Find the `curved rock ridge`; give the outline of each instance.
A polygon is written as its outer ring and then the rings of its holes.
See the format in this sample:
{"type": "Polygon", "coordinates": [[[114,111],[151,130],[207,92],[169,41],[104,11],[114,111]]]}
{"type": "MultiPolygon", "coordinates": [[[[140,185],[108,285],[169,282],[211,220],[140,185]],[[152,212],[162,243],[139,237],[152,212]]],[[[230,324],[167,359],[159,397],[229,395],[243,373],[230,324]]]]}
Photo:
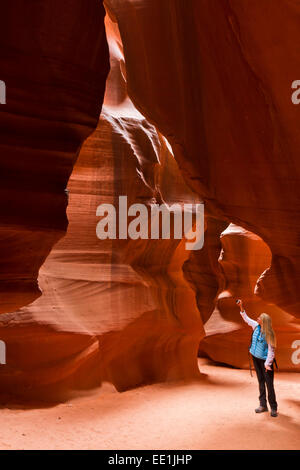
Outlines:
{"type": "Polygon", "coordinates": [[[189,186],[205,200],[207,214],[239,225],[261,237],[271,249],[272,257],[270,265],[259,279],[256,292],[265,302],[272,303],[298,317],[300,313],[299,236],[299,156],[300,136],[297,125],[299,119],[300,107],[292,104],[291,97],[291,84],[299,75],[299,60],[295,45],[299,40],[300,5],[292,1],[265,3],[258,0],[190,0],[186,2],[177,0],[105,0],[105,5],[111,16],[118,23],[124,48],[129,95],[139,110],[164,134],[171,144],[178,164],[189,186]],[[289,33],[281,35],[283,29],[289,33]]]}
{"type": "Polygon", "coordinates": [[[106,28],[110,51],[111,66],[103,108],[97,129],[83,145],[69,182],[68,229],[66,236],[54,247],[40,271],[39,282],[43,295],[38,300],[16,312],[1,316],[0,337],[6,341],[9,352],[7,366],[0,370],[2,389],[8,393],[31,398],[61,400],[73,391],[99,385],[104,381],[110,381],[120,391],[142,384],[175,379],[186,380],[199,377],[197,354],[199,342],[204,336],[203,323],[197,308],[195,292],[183,275],[182,266],[190,253],[185,246],[185,240],[130,240],[99,240],[96,235],[96,226],[100,219],[96,214],[97,207],[104,203],[113,204],[117,209],[119,195],[127,195],[128,206],[139,201],[150,208],[152,204],[194,203],[201,202],[198,197],[184,182],[168,143],[134,106],[127,95],[123,51],[117,26],[106,17],[106,28]]]}
{"type": "Polygon", "coordinates": [[[271,259],[271,254],[270,250],[260,237],[231,223],[221,234],[221,241],[222,247],[218,261],[222,275],[218,277],[219,287],[213,312],[209,319],[205,324],[205,337],[200,344],[199,355],[205,355],[216,361],[228,364],[237,367],[249,367],[248,352],[252,330],[243,320],[240,316],[239,309],[235,304],[235,299],[242,297],[248,317],[255,319],[263,312],[268,313],[272,318],[273,325],[277,338],[276,357],[280,370],[299,370],[300,358],[300,323],[299,319],[276,306],[262,301],[255,293],[255,287],[259,273],[269,266],[271,259]]]}
{"type": "Polygon", "coordinates": [[[13,311],[31,302],[40,295],[37,280],[39,270],[55,243],[64,235],[67,227],[66,209],[67,201],[65,189],[82,143],[96,126],[101,108],[109,65],[108,50],[104,27],[104,10],[101,0],[70,0],[66,2],[55,0],[48,2],[29,2],[25,0],[18,0],[1,5],[0,26],[0,44],[1,79],[6,85],[6,104],[0,106],[0,301],[0,313],[13,311]]]}
{"type": "Polygon", "coordinates": [[[298,74],[297,44],[300,6],[290,0],[283,0],[284,6],[272,2],[272,9],[259,0],[106,0],[106,30],[110,54],[110,69],[102,111],[96,131],[80,146],[96,126],[101,109],[108,66],[108,49],[103,24],[104,11],[99,0],[58,2],[43,5],[17,0],[14,5],[23,13],[14,18],[12,7],[5,7],[0,30],[3,38],[0,56],[5,65],[2,78],[7,85],[7,105],[0,107],[1,140],[0,153],[2,195],[0,234],[1,265],[0,284],[0,337],[7,345],[7,364],[0,366],[1,393],[6,400],[12,397],[59,401],[109,380],[119,391],[158,381],[198,378],[197,353],[236,367],[248,367],[247,348],[252,331],[242,321],[234,299],[242,297],[249,315],[255,318],[263,311],[271,314],[278,339],[277,358],[281,370],[299,370],[299,254],[298,151],[300,139],[296,124],[300,108],[291,103],[291,84],[298,74]],[[99,240],[96,235],[98,205],[105,203],[118,207],[119,196],[127,195],[129,205],[140,202],[146,205],[205,202],[205,244],[201,251],[187,252],[184,240],[99,240]],[[288,33],[281,36],[283,26],[288,33]]]}
{"type": "Polygon", "coordinates": [[[190,283],[196,293],[197,305],[199,312],[204,323],[206,323],[214,311],[216,298],[220,288],[223,283],[223,278],[218,259],[222,247],[220,239],[221,232],[229,225],[226,221],[214,218],[206,215],[205,219],[206,223],[205,238],[205,242],[202,249],[191,252],[189,259],[183,264],[183,269],[185,277],[190,283]]]}

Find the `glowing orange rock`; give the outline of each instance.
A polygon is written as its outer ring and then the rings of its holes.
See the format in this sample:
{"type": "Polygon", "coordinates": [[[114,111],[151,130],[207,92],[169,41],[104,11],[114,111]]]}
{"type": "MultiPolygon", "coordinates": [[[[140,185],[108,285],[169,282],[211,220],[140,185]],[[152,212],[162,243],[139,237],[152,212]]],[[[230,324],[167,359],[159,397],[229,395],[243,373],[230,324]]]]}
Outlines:
{"type": "Polygon", "coordinates": [[[270,264],[271,254],[269,248],[257,235],[231,224],[221,235],[222,248],[219,259],[223,278],[219,284],[219,293],[217,297],[216,306],[211,316],[205,325],[206,336],[200,343],[200,354],[204,354],[216,361],[239,367],[248,367],[248,351],[252,330],[240,317],[239,310],[235,303],[235,299],[242,298],[248,315],[255,319],[263,312],[268,313],[272,318],[273,325],[277,338],[276,359],[281,370],[299,370],[300,358],[298,360],[300,345],[300,320],[274,305],[262,301],[254,293],[257,279],[259,275],[270,264]]]}
{"type": "Polygon", "coordinates": [[[83,146],[69,183],[68,233],[53,249],[40,271],[39,284],[43,292],[42,297],[27,307],[15,313],[1,316],[6,323],[0,329],[0,337],[7,341],[8,365],[0,370],[2,389],[13,394],[48,399],[61,399],[73,390],[99,385],[103,380],[110,381],[120,390],[147,383],[175,379],[186,379],[198,377],[197,353],[199,342],[204,335],[203,324],[197,308],[194,291],[183,275],[182,266],[190,253],[185,247],[185,240],[99,240],[96,236],[96,227],[99,220],[95,213],[100,203],[112,203],[117,206],[119,195],[128,195],[128,205],[140,201],[148,206],[154,203],[196,203],[200,200],[185,184],[167,142],[133,105],[126,93],[122,50],[116,25],[107,20],[106,24],[111,56],[111,71],[107,85],[107,92],[98,128],[83,146]]]}
{"type": "Polygon", "coordinates": [[[300,316],[299,229],[299,204],[296,196],[299,192],[299,158],[300,136],[298,129],[300,107],[292,104],[291,97],[291,84],[296,78],[299,60],[295,45],[299,39],[300,7],[294,2],[284,1],[284,15],[281,3],[273,3],[271,9],[259,0],[210,0],[192,0],[188,2],[152,0],[105,0],[105,6],[119,26],[124,47],[129,95],[140,110],[153,122],[172,144],[176,160],[188,184],[206,201],[206,214],[235,223],[260,236],[270,247],[272,254],[271,264],[259,281],[257,292],[264,301],[274,303],[296,316],[300,316]],[[282,28],[290,32],[282,37],[282,28]]]}

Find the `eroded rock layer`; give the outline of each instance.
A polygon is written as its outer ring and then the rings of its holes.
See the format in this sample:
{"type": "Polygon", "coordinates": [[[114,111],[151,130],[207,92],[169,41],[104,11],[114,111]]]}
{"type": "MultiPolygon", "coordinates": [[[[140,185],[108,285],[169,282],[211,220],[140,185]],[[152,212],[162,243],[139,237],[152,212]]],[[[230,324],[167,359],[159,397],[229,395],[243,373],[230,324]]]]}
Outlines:
{"type": "Polygon", "coordinates": [[[263,312],[269,313],[277,338],[276,357],[280,370],[299,370],[300,358],[300,320],[294,316],[274,305],[266,303],[255,294],[255,288],[258,277],[270,264],[271,258],[270,250],[260,237],[240,227],[230,224],[221,234],[221,241],[222,247],[219,258],[220,271],[218,278],[218,291],[212,314],[205,324],[206,337],[200,342],[200,355],[204,354],[216,361],[232,365],[236,367],[249,367],[248,349],[251,339],[252,329],[244,322],[239,313],[239,309],[235,304],[235,299],[242,298],[248,316],[255,319],[263,312]]]}
{"type": "Polygon", "coordinates": [[[104,9],[101,0],[78,0],[42,2],[29,2],[25,0],[17,0],[1,6],[0,25],[0,79],[6,84],[6,104],[0,107],[0,313],[12,311],[31,302],[41,294],[37,282],[38,272],[54,244],[64,235],[67,225],[66,211],[67,201],[65,189],[82,143],[96,126],[103,99],[105,83],[109,66],[108,51],[104,27],[104,9]]]}
{"type": "MultiPolygon", "coordinates": [[[[296,125],[299,111],[290,101],[290,86],[297,72],[298,58],[294,45],[298,41],[300,8],[296,2],[285,0],[285,9],[273,2],[271,7],[258,0],[104,0],[110,16],[107,23],[111,67],[102,114],[96,131],[83,145],[69,183],[68,233],[49,253],[66,229],[66,185],[82,142],[96,125],[100,110],[108,64],[101,1],[54,3],[42,7],[19,0],[17,5],[22,12],[11,31],[6,29],[0,54],[6,64],[3,77],[8,87],[8,105],[1,110],[1,185],[4,203],[1,207],[0,245],[1,253],[1,310],[0,337],[7,344],[7,364],[0,368],[1,392],[10,396],[61,400],[73,390],[86,389],[110,380],[120,391],[157,380],[197,378],[197,350],[215,360],[238,367],[247,367],[247,347],[251,332],[241,319],[234,300],[242,296],[249,316],[255,317],[264,310],[272,315],[278,339],[277,357],[281,369],[299,370],[299,258],[298,151],[300,140],[296,125]],[[118,207],[120,195],[127,195],[129,205],[142,202],[149,208],[155,203],[192,203],[206,201],[206,235],[203,251],[187,253],[184,240],[100,240],[96,237],[97,207],[104,202],[118,207]],[[34,25],[31,34],[25,36],[23,23],[34,25]],[[40,294],[36,280],[40,266],[45,260],[38,277],[43,296],[32,302],[40,294]],[[282,37],[282,27],[290,32],[282,37]]],[[[6,24],[13,20],[8,6],[6,24]]]]}
{"type": "Polygon", "coordinates": [[[101,218],[96,216],[97,207],[104,203],[114,204],[118,212],[119,195],[127,195],[129,205],[139,202],[150,208],[153,203],[179,204],[200,202],[199,198],[186,186],[167,142],[134,106],[127,96],[123,53],[117,26],[107,20],[107,33],[110,47],[111,67],[104,104],[98,128],[83,146],[68,185],[69,195],[68,217],[69,225],[67,235],[55,246],[40,271],[39,282],[43,296],[30,305],[14,313],[3,315],[0,336],[7,344],[7,366],[0,370],[3,390],[11,394],[49,399],[60,399],[72,390],[99,385],[103,380],[110,381],[121,391],[141,384],[174,379],[198,378],[197,353],[199,342],[204,335],[203,323],[199,313],[193,288],[184,278],[182,267],[190,252],[186,250],[185,240],[109,240],[99,240],[96,235],[96,227],[101,218]]]}
{"type": "Polygon", "coordinates": [[[172,144],[178,164],[187,182],[206,201],[206,211],[216,217],[233,222],[260,236],[271,248],[272,258],[270,266],[259,279],[257,292],[264,301],[272,303],[296,316],[300,314],[299,293],[300,289],[299,262],[299,155],[300,137],[298,127],[300,108],[292,104],[291,97],[291,84],[299,74],[299,58],[295,45],[299,39],[300,5],[293,1],[284,1],[284,8],[280,2],[262,2],[258,0],[189,0],[185,2],[177,0],[105,0],[105,4],[112,17],[118,22],[124,47],[129,94],[136,105],[160,130],[172,144]],[[282,36],[282,29],[290,32],[282,36]]]}

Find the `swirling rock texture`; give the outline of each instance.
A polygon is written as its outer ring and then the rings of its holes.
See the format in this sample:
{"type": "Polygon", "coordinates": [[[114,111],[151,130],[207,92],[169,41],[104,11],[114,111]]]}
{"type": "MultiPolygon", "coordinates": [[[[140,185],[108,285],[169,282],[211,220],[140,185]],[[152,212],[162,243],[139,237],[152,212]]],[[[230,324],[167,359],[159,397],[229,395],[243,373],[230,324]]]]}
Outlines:
{"type": "Polygon", "coordinates": [[[213,313],[205,324],[206,337],[200,342],[200,355],[205,355],[216,361],[243,368],[249,366],[249,359],[247,353],[247,347],[250,342],[252,329],[244,323],[237,310],[233,309],[233,298],[243,298],[245,307],[249,316],[256,319],[260,313],[265,312],[271,315],[277,338],[276,359],[281,370],[299,370],[299,365],[293,345],[295,341],[300,340],[300,320],[276,306],[267,303],[262,300],[254,293],[257,280],[260,274],[271,264],[271,253],[268,247],[260,237],[240,227],[230,224],[221,234],[220,238],[222,247],[218,261],[220,266],[218,281],[218,292],[213,313]]]}
{"type": "Polygon", "coordinates": [[[299,62],[294,45],[299,35],[300,6],[295,2],[286,0],[283,15],[281,4],[254,0],[211,0],[167,1],[105,0],[106,7],[113,19],[118,22],[124,47],[129,95],[135,104],[160,130],[172,145],[175,157],[188,185],[205,200],[209,243],[205,245],[202,253],[193,254],[183,267],[186,277],[193,284],[197,294],[197,303],[204,322],[214,312],[206,326],[207,337],[202,341],[200,350],[204,350],[217,360],[238,366],[246,366],[249,331],[241,326],[238,311],[234,305],[233,297],[244,294],[247,307],[255,318],[262,310],[271,313],[279,330],[279,357],[282,368],[295,369],[300,365],[291,361],[294,340],[299,340],[299,260],[299,163],[298,152],[300,141],[297,125],[299,109],[291,103],[291,84],[299,72],[299,62]],[[229,239],[234,243],[230,250],[228,241],[222,251],[234,257],[240,280],[233,283],[232,272],[217,264],[220,251],[220,234],[225,228],[222,221],[232,222],[238,226],[242,233],[223,233],[222,243],[229,239]],[[256,261],[259,246],[264,247],[262,260],[256,261]],[[281,34],[282,27],[289,31],[283,38],[281,34]],[[223,335],[227,342],[223,344],[219,335],[223,335]]]}
{"type": "Polygon", "coordinates": [[[202,249],[193,251],[183,265],[183,270],[186,278],[194,288],[196,293],[197,306],[204,324],[210,318],[215,306],[215,300],[221,285],[223,285],[223,277],[218,260],[220,252],[222,248],[220,237],[221,233],[228,225],[226,221],[217,219],[212,217],[206,216],[205,242],[202,249]]]}
{"type": "MultiPolygon", "coordinates": [[[[34,13],[37,34],[12,41],[14,57],[26,63],[17,49],[22,42],[32,62],[26,67],[25,84],[40,73],[45,82],[36,80],[37,95],[21,93],[19,83],[8,65],[4,79],[16,93],[15,108],[23,101],[23,115],[33,100],[31,117],[21,118],[16,137],[9,139],[18,124],[9,124],[13,110],[5,113],[6,152],[13,152],[3,165],[8,182],[3,226],[17,229],[8,237],[3,227],[3,264],[9,258],[12,268],[3,276],[13,287],[4,286],[3,291],[27,289],[28,295],[5,297],[1,317],[0,338],[7,343],[8,363],[0,372],[2,391],[23,396],[62,399],[70,390],[95,386],[106,380],[111,382],[121,391],[137,385],[175,378],[193,378],[198,376],[196,357],[200,340],[200,352],[215,360],[246,368],[249,330],[242,322],[233,298],[243,297],[248,312],[254,317],[263,310],[272,314],[279,340],[278,357],[281,368],[298,369],[291,359],[291,341],[299,338],[299,258],[298,151],[300,140],[296,126],[299,109],[291,103],[291,84],[298,72],[297,44],[300,6],[292,0],[285,0],[285,9],[278,3],[253,0],[105,0],[111,67],[102,114],[96,131],[84,144],[69,182],[68,233],[47,255],[66,228],[64,189],[82,141],[95,125],[100,109],[107,64],[100,2],[68,2],[66,15],[60,16],[63,26],[57,21],[60,6],[54,2],[48,7],[20,16],[22,23],[34,13]],[[183,240],[97,240],[96,235],[96,208],[102,203],[118,204],[118,195],[128,195],[128,204],[142,202],[149,207],[155,202],[180,203],[206,201],[206,235],[204,249],[192,255],[186,251],[183,240]],[[38,296],[36,281],[39,266],[47,258],[38,276],[43,295],[28,306],[13,312],[38,296]],[[41,48],[50,65],[45,71],[37,57],[41,48]],[[53,53],[43,41],[47,36],[57,46],[53,53]],[[42,152],[43,158],[32,168],[33,155],[42,152]],[[36,209],[37,194],[44,211],[36,209]],[[46,156],[50,153],[52,164],[46,165],[46,156]],[[75,21],[65,28],[66,17],[75,21]],[[53,105],[60,97],[63,106],[53,105]],[[12,194],[19,199],[13,205],[12,194]]],[[[17,31],[24,30],[24,24],[16,24],[17,31]]],[[[13,62],[8,54],[5,58],[8,64],[13,62]]]]}
{"type": "Polygon", "coordinates": [[[300,7],[297,2],[285,0],[283,10],[282,3],[256,0],[189,0],[185,2],[178,0],[105,0],[106,7],[118,23],[124,47],[129,94],[139,109],[155,124],[171,143],[177,160],[187,182],[205,200],[207,213],[237,224],[258,235],[268,244],[272,253],[271,265],[260,279],[257,288],[261,298],[299,316],[299,201],[297,197],[299,184],[299,163],[298,152],[300,141],[297,125],[300,109],[291,103],[291,84],[299,72],[299,59],[294,45],[299,38],[300,7]],[[282,37],[282,28],[290,32],[282,37]]]}
{"type": "Polygon", "coordinates": [[[0,313],[12,311],[31,302],[40,295],[37,280],[39,270],[53,246],[65,233],[67,226],[66,209],[67,201],[65,189],[82,143],[96,126],[103,99],[105,83],[109,66],[107,45],[104,27],[104,9],[100,0],[77,0],[42,2],[29,2],[25,0],[18,0],[1,5],[0,26],[0,44],[1,80],[5,82],[7,96],[6,105],[0,105],[0,181],[1,185],[0,230],[0,313]]]}
{"type": "Polygon", "coordinates": [[[128,195],[128,206],[139,201],[150,208],[153,203],[179,204],[200,202],[199,197],[185,184],[168,143],[133,105],[127,95],[123,50],[117,26],[107,18],[106,27],[110,50],[111,71],[108,79],[104,105],[97,129],[83,146],[69,183],[68,233],[55,247],[40,270],[39,283],[44,295],[32,304],[14,313],[1,315],[0,337],[5,340],[9,352],[7,366],[1,371],[2,388],[9,394],[48,399],[63,399],[72,390],[84,389],[99,385],[103,381],[111,381],[119,391],[142,384],[173,379],[198,378],[197,353],[199,342],[204,336],[203,324],[197,306],[194,290],[184,277],[181,266],[191,253],[185,249],[185,240],[99,240],[96,236],[96,226],[100,219],[95,213],[100,203],[112,203],[117,209],[119,195],[128,195]]]}

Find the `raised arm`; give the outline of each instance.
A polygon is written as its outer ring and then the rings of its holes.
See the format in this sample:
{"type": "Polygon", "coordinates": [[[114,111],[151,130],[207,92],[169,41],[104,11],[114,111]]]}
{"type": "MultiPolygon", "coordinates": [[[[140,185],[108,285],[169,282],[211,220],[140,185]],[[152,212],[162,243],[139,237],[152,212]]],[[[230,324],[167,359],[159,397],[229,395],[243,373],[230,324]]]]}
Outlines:
{"type": "Polygon", "coordinates": [[[240,309],[240,313],[245,322],[254,329],[258,324],[258,322],[248,317],[245,311],[241,300],[238,300],[237,303],[239,305],[240,309]]]}

